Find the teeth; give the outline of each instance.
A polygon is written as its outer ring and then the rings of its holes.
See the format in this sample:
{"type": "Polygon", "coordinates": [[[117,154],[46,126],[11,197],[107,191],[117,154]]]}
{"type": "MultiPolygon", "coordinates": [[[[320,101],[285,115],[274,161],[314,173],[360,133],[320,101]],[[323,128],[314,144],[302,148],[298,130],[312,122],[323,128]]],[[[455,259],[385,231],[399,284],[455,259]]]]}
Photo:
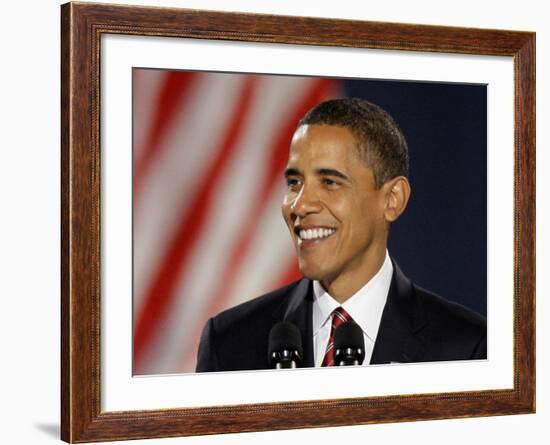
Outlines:
{"type": "Polygon", "coordinates": [[[300,230],[299,233],[300,238],[305,240],[325,238],[331,235],[335,232],[335,229],[331,229],[319,228],[318,229],[314,229],[300,230]]]}

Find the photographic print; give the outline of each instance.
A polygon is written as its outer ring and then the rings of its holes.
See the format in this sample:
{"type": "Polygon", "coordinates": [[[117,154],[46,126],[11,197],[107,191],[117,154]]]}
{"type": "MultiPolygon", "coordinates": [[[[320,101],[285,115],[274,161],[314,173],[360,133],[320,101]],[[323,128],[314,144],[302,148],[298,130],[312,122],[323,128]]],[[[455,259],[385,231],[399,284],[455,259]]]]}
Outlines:
{"type": "MultiPolygon", "coordinates": [[[[181,71],[133,68],[133,80],[134,323],[134,375],[195,372],[200,335],[209,317],[303,278],[291,238],[280,211],[288,187],[284,175],[292,139],[306,113],[325,101],[356,97],[377,105],[394,118],[407,143],[410,162],[409,180],[412,191],[406,210],[391,226],[387,252],[416,286],[430,290],[485,317],[487,306],[487,130],[487,85],[447,83],[181,71]]],[[[480,316],[479,332],[468,355],[454,355],[450,351],[461,332],[452,332],[446,346],[443,332],[436,333],[440,360],[481,358],[486,329],[480,316]]],[[[275,323],[266,319],[258,345],[250,345],[250,355],[263,348],[261,358],[248,365],[246,359],[237,365],[244,369],[268,368],[268,336],[275,323]]],[[[364,316],[365,340],[370,362],[378,331],[370,325],[380,323],[377,317],[364,316]]],[[[311,361],[312,333],[303,325],[302,349],[311,361]]],[[[418,352],[416,357],[393,357],[400,361],[438,361],[436,356],[418,352]]],[[[316,219],[331,219],[331,208],[313,212],[316,219]]],[[[338,249],[337,244],[329,248],[329,257],[338,249]]],[[[387,295],[382,295],[379,318],[387,295]]],[[[313,366],[302,359],[299,366],[313,366]]],[[[334,206],[345,199],[337,196],[334,206]]]]}

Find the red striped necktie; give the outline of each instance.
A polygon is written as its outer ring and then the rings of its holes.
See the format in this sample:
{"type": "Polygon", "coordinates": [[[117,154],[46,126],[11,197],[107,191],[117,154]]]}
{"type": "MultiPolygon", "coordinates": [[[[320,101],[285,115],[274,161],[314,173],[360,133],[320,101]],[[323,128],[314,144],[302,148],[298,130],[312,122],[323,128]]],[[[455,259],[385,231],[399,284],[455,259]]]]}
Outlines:
{"type": "Polygon", "coordinates": [[[352,317],[340,306],[333,311],[332,316],[332,323],[330,335],[329,340],[324,358],[321,367],[329,366],[334,366],[334,335],[337,328],[344,323],[352,321],[352,317]]]}

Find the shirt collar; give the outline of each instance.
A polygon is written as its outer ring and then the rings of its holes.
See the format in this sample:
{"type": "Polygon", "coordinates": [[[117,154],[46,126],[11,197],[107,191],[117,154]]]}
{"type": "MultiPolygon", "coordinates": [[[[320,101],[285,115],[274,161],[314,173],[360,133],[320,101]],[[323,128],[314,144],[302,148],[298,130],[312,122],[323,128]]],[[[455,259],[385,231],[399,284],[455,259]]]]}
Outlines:
{"type": "Polygon", "coordinates": [[[318,310],[313,311],[313,335],[315,336],[324,324],[330,321],[330,317],[333,310],[340,306],[342,306],[370,339],[375,341],[383,311],[389,290],[393,273],[393,266],[387,250],[383,264],[377,273],[360,289],[352,296],[341,305],[322,287],[321,283],[317,281],[313,281],[314,302],[318,310]]]}

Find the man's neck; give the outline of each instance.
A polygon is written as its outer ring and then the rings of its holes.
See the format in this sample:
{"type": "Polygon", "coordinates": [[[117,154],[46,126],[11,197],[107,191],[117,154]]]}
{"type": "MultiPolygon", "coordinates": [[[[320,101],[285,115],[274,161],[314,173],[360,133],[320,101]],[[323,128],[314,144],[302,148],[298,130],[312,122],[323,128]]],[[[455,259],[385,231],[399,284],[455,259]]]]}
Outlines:
{"type": "Polygon", "coordinates": [[[322,280],[321,284],[326,291],[337,301],[342,304],[354,295],[372,279],[380,270],[386,258],[386,248],[373,259],[367,262],[363,263],[362,267],[342,272],[338,276],[331,280],[322,280]]]}

